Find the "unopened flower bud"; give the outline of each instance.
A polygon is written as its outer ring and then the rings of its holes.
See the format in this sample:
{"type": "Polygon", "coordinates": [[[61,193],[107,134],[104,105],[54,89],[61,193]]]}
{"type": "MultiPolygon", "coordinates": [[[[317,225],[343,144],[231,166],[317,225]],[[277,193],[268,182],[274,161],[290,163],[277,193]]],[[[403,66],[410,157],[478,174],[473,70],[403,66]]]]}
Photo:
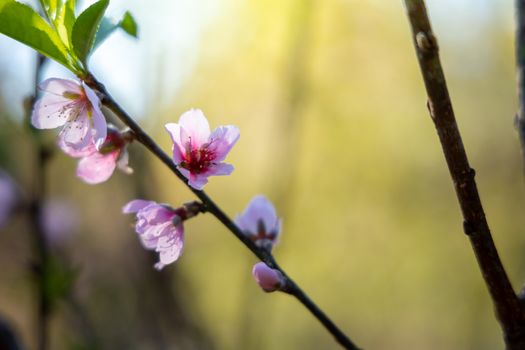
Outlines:
{"type": "Polygon", "coordinates": [[[266,292],[273,292],[282,289],[285,285],[285,279],[281,272],[275,269],[270,268],[264,262],[260,262],[255,264],[252,270],[252,274],[256,281],[259,286],[266,292]]]}

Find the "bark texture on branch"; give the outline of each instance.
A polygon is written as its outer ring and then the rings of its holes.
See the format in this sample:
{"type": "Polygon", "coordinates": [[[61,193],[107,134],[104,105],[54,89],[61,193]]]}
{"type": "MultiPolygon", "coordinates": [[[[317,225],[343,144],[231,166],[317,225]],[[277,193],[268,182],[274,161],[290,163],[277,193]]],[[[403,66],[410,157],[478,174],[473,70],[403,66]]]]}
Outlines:
{"type": "Polygon", "coordinates": [[[413,41],[428,97],[427,105],[439,137],[461,209],[465,234],[469,237],[483,277],[493,302],[496,314],[503,331],[507,349],[525,349],[525,315],[506,273],[494,244],[481,202],[475,180],[475,171],[470,167],[454,114],[443,71],[439,57],[437,40],[432,31],[423,0],[405,0],[406,9],[412,31],[413,41]]]}

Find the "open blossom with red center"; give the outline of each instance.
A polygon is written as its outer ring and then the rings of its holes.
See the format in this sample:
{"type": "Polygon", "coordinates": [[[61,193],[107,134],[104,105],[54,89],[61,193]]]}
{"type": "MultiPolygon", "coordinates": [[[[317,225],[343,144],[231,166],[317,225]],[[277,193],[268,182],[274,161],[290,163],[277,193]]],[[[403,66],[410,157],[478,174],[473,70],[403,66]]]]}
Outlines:
{"type": "Polygon", "coordinates": [[[223,162],[229,152],[239,137],[239,131],[237,127],[231,125],[218,127],[211,134],[208,122],[201,110],[193,109],[184,113],[180,118],[178,123],[169,123],[164,126],[172,138],[173,144],[173,159],[178,168],[181,172],[188,180],[189,185],[196,189],[201,190],[208,181],[208,176],[219,175],[229,175],[233,170],[233,166],[223,162]]]}
{"type": "Polygon", "coordinates": [[[184,241],[184,231],[181,219],[176,210],[166,205],[157,203],[153,201],[149,201],[137,199],[129,202],[123,208],[123,214],[136,213],[136,222],[135,229],[144,248],[155,251],[159,253],[159,262],[155,264],[155,269],[160,270],[165,266],[176,261],[182,253],[184,241]]]}
{"type": "Polygon", "coordinates": [[[266,197],[259,195],[254,197],[243,212],[235,218],[235,222],[243,232],[253,240],[259,247],[270,250],[278,243],[279,237],[281,231],[282,221],[278,217],[275,209],[271,202],[266,197]]]}
{"type": "Polygon", "coordinates": [[[43,96],[35,103],[31,119],[33,126],[40,129],[50,129],[63,126],[59,136],[62,142],[72,149],[81,149],[93,142],[97,149],[101,146],[106,137],[106,122],[100,108],[100,101],[95,92],[82,82],[80,84],[74,81],[62,79],[52,78],[46,80],[39,85],[39,89],[43,91],[43,96]]]}
{"type": "Polygon", "coordinates": [[[109,124],[108,126],[106,139],[98,151],[93,140],[83,148],[76,149],[65,143],[63,138],[59,138],[59,147],[68,155],[75,158],[80,158],[77,168],[77,176],[87,183],[92,184],[97,184],[105,181],[109,179],[117,167],[126,174],[130,174],[134,171],[128,165],[129,156],[126,148],[128,141],[122,135],[119,130],[109,124]]]}

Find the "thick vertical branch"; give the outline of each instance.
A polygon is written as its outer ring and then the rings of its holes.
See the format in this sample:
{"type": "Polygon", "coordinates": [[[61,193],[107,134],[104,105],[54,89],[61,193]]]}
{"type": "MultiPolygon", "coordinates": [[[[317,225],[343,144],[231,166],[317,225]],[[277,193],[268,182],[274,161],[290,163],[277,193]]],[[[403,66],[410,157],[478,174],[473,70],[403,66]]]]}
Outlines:
{"type": "Polygon", "coordinates": [[[495,307],[496,314],[504,333],[507,349],[525,349],[525,315],[505,271],[493,241],[485,216],[474,177],[476,172],[470,167],[453,111],[451,102],[438,53],[438,45],[430,25],[425,6],[424,1],[420,0],[405,0],[406,8],[412,31],[413,40],[428,97],[428,107],[439,137],[461,209],[464,221],[464,230],[470,240],[484,279],[495,307]]]}
{"type": "Polygon", "coordinates": [[[515,0],[516,14],[516,52],[518,100],[519,106],[515,121],[519,136],[523,161],[524,171],[525,169],[525,0],[515,0]]]}

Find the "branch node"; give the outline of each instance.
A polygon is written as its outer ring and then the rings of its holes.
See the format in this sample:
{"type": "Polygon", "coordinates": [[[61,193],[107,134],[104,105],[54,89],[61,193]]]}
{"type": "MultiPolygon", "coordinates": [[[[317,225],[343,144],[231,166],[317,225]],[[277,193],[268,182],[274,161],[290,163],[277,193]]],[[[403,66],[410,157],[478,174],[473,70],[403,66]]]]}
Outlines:
{"type": "Polygon", "coordinates": [[[417,46],[421,52],[426,53],[434,53],[438,51],[438,47],[437,40],[433,33],[431,31],[427,32],[421,31],[416,34],[415,38],[417,46]]]}
{"type": "Polygon", "coordinates": [[[463,223],[463,227],[464,233],[468,236],[472,236],[474,233],[475,235],[475,229],[473,225],[469,222],[466,220],[464,220],[463,223]]]}

